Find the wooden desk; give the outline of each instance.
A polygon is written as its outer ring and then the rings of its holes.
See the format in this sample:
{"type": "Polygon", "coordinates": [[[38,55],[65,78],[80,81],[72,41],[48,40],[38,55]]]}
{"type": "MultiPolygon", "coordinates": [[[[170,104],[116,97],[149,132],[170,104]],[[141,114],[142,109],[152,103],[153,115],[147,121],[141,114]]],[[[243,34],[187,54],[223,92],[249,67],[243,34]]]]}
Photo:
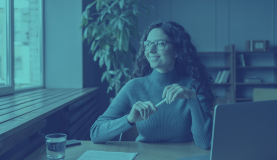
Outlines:
{"type": "Polygon", "coordinates": [[[82,88],[78,89],[42,89],[10,95],[0,97],[0,159],[21,159],[32,153],[33,150],[45,143],[45,138],[43,135],[42,131],[48,124],[49,128],[53,129],[52,133],[58,132],[52,127],[48,120],[51,120],[50,116],[58,112],[61,112],[61,121],[62,125],[58,129],[62,130],[62,133],[66,133],[71,139],[87,134],[78,131],[83,129],[88,130],[96,116],[89,121],[88,122],[87,117],[91,117],[94,113],[100,112],[99,107],[94,107],[98,102],[97,98],[98,92],[97,88],[82,88]],[[15,152],[9,155],[12,157],[6,157],[5,152],[15,152]],[[17,148],[16,151],[11,148],[19,146],[21,145],[21,148],[17,148]],[[22,147],[21,143],[24,143],[24,147],[22,147]]]}
{"type": "MultiPolygon", "coordinates": [[[[65,155],[65,160],[76,160],[87,150],[111,151],[112,152],[130,152],[132,153],[137,152],[138,154],[135,160],[171,160],[181,158],[194,156],[199,155],[209,154],[211,150],[204,150],[198,147],[194,142],[172,143],[146,143],[131,141],[120,141],[122,142],[114,141],[109,141],[105,144],[95,144],[90,141],[80,141],[83,143],[80,145],[66,148],[65,155]]],[[[26,160],[46,160],[46,148],[44,144],[25,159],[26,160]]]]}

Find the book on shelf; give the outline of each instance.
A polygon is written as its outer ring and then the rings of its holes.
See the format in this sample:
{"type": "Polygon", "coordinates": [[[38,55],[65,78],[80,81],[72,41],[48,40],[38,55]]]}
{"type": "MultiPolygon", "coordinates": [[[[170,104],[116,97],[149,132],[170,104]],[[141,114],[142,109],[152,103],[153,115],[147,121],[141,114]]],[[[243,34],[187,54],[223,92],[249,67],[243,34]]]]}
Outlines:
{"type": "Polygon", "coordinates": [[[222,83],[223,78],[225,73],[225,71],[224,69],[221,73],[220,78],[219,78],[217,83],[222,83]]]}
{"type": "Polygon", "coordinates": [[[245,76],[244,82],[247,83],[262,83],[261,79],[259,77],[255,76],[247,76],[246,78],[245,76]]]}
{"type": "Polygon", "coordinates": [[[230,73],[230,71],[228,70],[223,70],[219,79],[217,83],[226,83],[229,77],[230,73]]]}
{"type": "Polygon", "coordinates": [[[236,66],[242,66],[242,63],[241,54],[236,54],[236,66]]]}
{"type": "Polygon", "coordinates": [[[215,82],[216,83],[218,83],[221,73],[221,71],[219,71],[216,77],[215,82]]]}
{"type": "Polygon", "coordinates": [[[225,73],[223,78],[222,83],[227,83],[228,77],[229,79],[230,71],[231,70],[225,70],[225,73]]]}
{"type": "Polygon", "coordinates": [[[245,67],[245,62],[244,55],[242,54],[240,54],[241,62],[242,66],[245,67]]]}
{"type": "Polygon", "coordinates": [[[247,41],[246,42],[246,51],[248,52],[263,51],[269,51],[269,40],[249,40],[247,41]]]}

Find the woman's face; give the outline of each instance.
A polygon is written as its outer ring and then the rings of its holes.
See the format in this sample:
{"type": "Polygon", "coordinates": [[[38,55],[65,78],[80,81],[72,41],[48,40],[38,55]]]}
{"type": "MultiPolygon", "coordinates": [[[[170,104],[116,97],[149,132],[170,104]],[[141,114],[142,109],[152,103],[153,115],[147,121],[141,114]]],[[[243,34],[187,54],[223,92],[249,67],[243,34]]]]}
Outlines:
{"type": "MultiPolygon", "coordinates": [[[[161,73],[165,73],[174,69],[175,59],[175,51],[173,46],[172,43],[166,43],[165,48],[162,50],[157,50],[153,42],[152,44],[152,45],[149,50],[145,50],[145,53],[144,53],[147,59],[150,64],[150,67],[157,70],[157,71],[161,73]],[[159,58],[150,60],[152,59],[149,58],[153,56],[159,56],[157,57],[159,58]]],[[[162,29],[158,28],[153,28],[149,33],[146,40],[152,42],[159,40],[164,40],[170,42],[172,42],[169,38],[163,31],[162,29]]]]}

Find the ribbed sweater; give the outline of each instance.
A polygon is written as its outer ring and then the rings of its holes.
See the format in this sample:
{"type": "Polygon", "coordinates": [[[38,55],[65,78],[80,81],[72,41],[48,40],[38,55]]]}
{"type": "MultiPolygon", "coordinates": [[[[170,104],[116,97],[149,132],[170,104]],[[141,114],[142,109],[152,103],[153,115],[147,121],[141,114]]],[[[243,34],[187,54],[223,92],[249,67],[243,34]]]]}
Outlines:
{"type": "MultiPolygon", "coordinates": [[[[205,96],[196,94],[196,98],[190,99],[176,99],[170,104],[164,103],[158,107],[158,111],[152,114],[149,119],[136,122],[136,126],[139,134],[135,141],[144,142],[183,142],[194,141],[197,146],[203,149],[210,149],[211,145],[213,121],[205,96]]],[[[90,135],[92,143],[104,143],[110,140],[134,126],[129,124],[127,120],[127,116],[130,112],[133,105],[138,101],[145,102],[150,101],[155,105],[163,100],[162,94],[166,86],[176,83],[184,87],[189,88],[193,80],[188,76],[179,75],[175,69],[165,73],[161,73],[153,69],[152,73],[144,77],[135,78],[129,81],[125,84],[104,113],[100,116],[98,118],[92,126],[90,130],[90,135]]]]}

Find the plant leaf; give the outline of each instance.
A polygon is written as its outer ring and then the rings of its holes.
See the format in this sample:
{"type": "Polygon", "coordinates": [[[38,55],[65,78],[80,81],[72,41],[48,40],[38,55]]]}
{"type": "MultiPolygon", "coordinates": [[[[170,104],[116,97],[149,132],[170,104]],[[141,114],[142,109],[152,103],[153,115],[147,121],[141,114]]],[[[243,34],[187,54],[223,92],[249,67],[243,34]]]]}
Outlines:
{"type": "Polygon", "coordinates": [[[98,31],[98,26],[94,26],[92,30],[92,36],[93,38],[98,31]]]}
{"type": "Polygon", "coordinates": [[[103,56],[101,56],[99,61],[99,65],[101,69],[102,67],[103,66],[105,57],[103,56]]]}
{"type": "Polygon", "coordinates": [[[117,77],[119,80],[121,78],[123,71],[121,69],[117,77]]]}
{"type": "Polygon", "coordinates": [[[111,86],[110,84],[107,91],[108,94],[111,89],[112,92],[113,88],[111,86]]]}
{"type": "Polygon", "coordinates": [[[88,28],[87,26],[84,31],[84,38],[86,39],[87,38],[87,34],[88,28]]]}
{"type": "Polygon", "coordinates": [[[96,11],[99,12],[100,4],[100,2],[98,0],[96,6],[96,11]]]}
{"type": "Polygon", "coordinates": [[[134,4],[133,7],[133,13],[135,16],[138,12],[138,8],[137,4],[134,4]]]}
{"type": "Polygon", "coordinates": [[[127,72],[126,71],[130,69],[126,68],[123,68],[123,72],[125,76],[129,76],[127,72]]]}
{"type": "Polygon", "coordinates": [[[103,48],[104,49],[107,51],[111,50],[110,49],[110,46],[107,44],[105,44],[103,48]]]}
{"type": "Polygon", "coordinates": [[[89,10],[86,10],[82,12],[84,13],[82,14],[85,19],[88,19],[88,16],[89,12],[88,14],[89,10]]]}
{"type": "Polygon", "coordinates": [[[118,27],[122,32],[124,23],[119,17],[117,23],[118,21],[118,27]]]}
{"type": "Polygon", "coordinates": [[[120,79],[116,78],[115,81],[116,83],[121,84],[120,79]]]}
{"type": "Polygon", "coordinates": [[[117,35],[117,41],[121,40],[120,39],[120,30],[118,30],[117,35]]]}
{"type": "Polygon", "coordinates": [[[109,7],[107,11],[107,12],[111,14],[111,11],[109,7]]]}
{"type": "Polygon", "coordinates": [[[109,6],[107,2],[106,1],[102,1],[103,5],[107,7],[108,9],[109,7],[109,6]]]}
{"type": "Polygon", "coordinates": [[[96,48],[99,44],[99,41],[94,40],[91,45],[90,51],[91,50],[93,52],[94,52],[96,48]]]}
{"type": "Polygon", "coordinates": [[[112,10],[113,14],[117,17],[118,17],[118,12],[119,12],[117,8],[115,7],[116,8],[112,10]]]}
{"type": "Polygon", "coordinates": [[[120,32],[119,45],[119,50],[121,50],[122,43],[123,37],[123,31],[120,32]]]}
{"type": "Polygon", "coordinates": [[[126,31],[122,33],[124,33],[123,36],[123,41],[122,39],[123,43],[123,47],[124,51],[127,51],[128,49],[129,43],[129,39],[127,35],[126,30],[124,30],[126,31]]]}
{"type": "Polygon", "coordinates": [[[100,21],[102,21],[104,17],[107,12],[106,10],[103,10],[103,13],[101,14],[100,21]]]}
{"type": "Polygon", "coordinates": [[[86,18],[85,21],[85,25],[84,23],[85,27],[88,23],[88,20],[86,18]]]}
{"type": "Polygon", "coordinates": [[[119,5],[121,10],[123,8],[124,4],[124,0],[120,0],[119,5]]]}
{"type": "Polygon", "coordinates": [[[113,50],[114,52],[118,50],[118,41],[115,41],[113,48],[113,50]]]}
{"type": "Polygon", "coordinates": [[[93,41],[91,45],[91,46],[90,50],[93,51],[95,50],[95,42],[97,41],[93,41]]]}
{"type": "MultiPolygon", "coordinates": [[[[119,70],[119,73],[117,75],[117,79],[120,79],[122,75],[122,70],[119,70]]],[[[119,82],[120,82],[120,81],[119,80],[119,82]]]]}
{"type": "Polygon", "coordinates": [[[103,72],[101,79],[102,84],[104,82],[102,81],[106,78],[107,72],[106,70],[105,72],[103,72]]]}
{"type": "Polygon", "coordinates": [[[113,2],[111,6],[109,6],[110,9],[116,4],[118,3],[118,0],[117,0],[113,2]]]}
{"type": "Polygon", "coordinates": [[[106,79],[110,84],[111,82],[111,75],[110,74],[106,74],[106,79]]]}
{"type": "Polygon", "coordinates": [[[112,30],[116,29],[117,23],[117,18],[112,19],[115,21],[112,21],[111,26],[112,24],[112,30]]]}
{"type": "MultiPolygon", "coordinates": [[[[98,57],[99,51],[99,49],[98,49],[95,54],[94,57],[94,61],[96,61],[98,57]]],[[[93,54],[93,53],[92,52],[92,54],[93,54]]]]}
{"type": "Polygon", "coordinates": [[[94,5],[97,1],[95,1],[93,2],[86,7],[86,11],[87,10],[94,5]]]}
{"type": "Polygon", "coordinates": [[[121,19],[128,23],[128,25],[132,25],[130,21],[126,18],[125,17],[121,17],[121,19]]]}
{"type": "Polygon", "coordinates": [[[115,71],[111,70],[109,70],[108,73],[114,75],[115,75],[115,71]]]}
{"type": "Polygon", "coordinates": [[[110,70],[110,66],[111,62],[110,63],[110,58],[107,54],[105,57],[105,65],[107,66],[107,70],[110,70]]]}

